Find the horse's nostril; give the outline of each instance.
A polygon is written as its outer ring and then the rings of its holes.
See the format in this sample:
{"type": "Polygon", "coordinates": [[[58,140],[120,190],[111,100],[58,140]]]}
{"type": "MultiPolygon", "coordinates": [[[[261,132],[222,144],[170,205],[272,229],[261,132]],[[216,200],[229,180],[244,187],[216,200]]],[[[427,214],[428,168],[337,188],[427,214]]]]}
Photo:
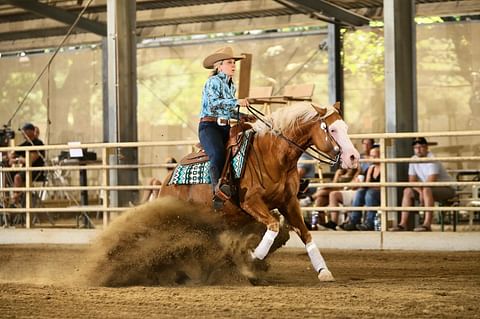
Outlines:
{"type": "Polygon", "coordinates": [[[355,156],[353,155],[351,155],[350,158],[353,163],[355,160],[355,156]]]}

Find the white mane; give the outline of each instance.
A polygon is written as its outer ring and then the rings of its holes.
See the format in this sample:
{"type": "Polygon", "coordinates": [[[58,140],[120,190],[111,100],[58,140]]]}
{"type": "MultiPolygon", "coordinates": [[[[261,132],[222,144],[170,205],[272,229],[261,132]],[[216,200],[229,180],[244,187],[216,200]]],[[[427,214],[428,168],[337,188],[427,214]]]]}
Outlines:
{"type": "MultiPolygon", "coordinates": [[[[270,116],[266,116],[263,120],[267,122],[270,126],[270,127],[258,119],[252,126],[255,131],[260,134],[263,134],[271,130],[279,132],[283,132],[286,130],[293,129],[313,119],[318,113],[313,106],[311,102],[298,102],[280,109],[274,112],[270,116]]],[[[336,110],[331,106],[327,106],[327,116],[336,110]]]]}

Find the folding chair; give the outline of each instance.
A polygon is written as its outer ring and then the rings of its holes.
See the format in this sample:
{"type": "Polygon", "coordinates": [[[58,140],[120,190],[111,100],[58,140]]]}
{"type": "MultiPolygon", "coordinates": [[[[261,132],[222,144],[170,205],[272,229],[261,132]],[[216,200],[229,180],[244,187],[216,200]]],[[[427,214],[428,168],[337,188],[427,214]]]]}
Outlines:
{"type": "Polygon", "coordinates": [[[263,103],[262,108],[263,109],[259,110],[265,114],[270,114],[271,112],[271,104],[269,100],[267,99],[271,97],[273,91],[273,87],[269,86],[263,86],[261,87],[254,87],[250,88],[249,97],[255,99],[255,98],[260,99],[265,99],[265,103],[263,103]]]}
{"type": "Polygon", "coordinates": [[[283,94],[287,100],[292,101],[311,101],[315,87],[314,84],[300,84],[298,85],[287,85],[284,87],[283,94]]]}

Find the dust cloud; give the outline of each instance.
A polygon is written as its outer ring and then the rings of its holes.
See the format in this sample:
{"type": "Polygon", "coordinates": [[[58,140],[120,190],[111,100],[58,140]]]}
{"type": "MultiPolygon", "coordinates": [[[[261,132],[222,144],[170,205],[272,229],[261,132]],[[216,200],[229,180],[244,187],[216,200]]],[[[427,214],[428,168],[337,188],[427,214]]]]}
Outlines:
{"type": "Polygon", "coordinates": [[[267,270],[267,265],[263,262],[253,265],[248,257],[248,250],[253,248],[260,240],[259,234],[235,231],[227,228],[218,213],[213,212],[205,207],[167,197],[128,210],[112,222],[92,246],[87,255],[87,266],[80,276],[86,279],[88,285],[116,287],[138,285],[153,286],[239,284],[243,285],[251,279],[261,270],[267,270]]]}

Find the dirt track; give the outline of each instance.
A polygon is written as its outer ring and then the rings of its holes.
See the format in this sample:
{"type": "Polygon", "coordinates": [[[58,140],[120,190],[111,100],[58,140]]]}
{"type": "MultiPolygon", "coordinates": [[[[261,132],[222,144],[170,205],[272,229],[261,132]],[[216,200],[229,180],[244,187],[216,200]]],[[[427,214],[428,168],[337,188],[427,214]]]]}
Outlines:
{"type": "Polygon", "coordinates": [[[0,251],[0,317],[31,318],[210,318],[303,318],[314,317],[337,318],[353,317],[358,318],[388,317],[395,318],[480,318],[480,252],[434,252],[346,251],[331,250],[322,252],[337,280],[333,283],[319,283],[303,250],[283,248],[270,257],[270,269],[264,276],[264,286],[252,286],[246,281],[238,280],[226,285],[204,286],[181,285],[174,287],[132,287],[110,288],[84,286],[78,276],[81,269],[87,266],[86,247],[72,246],[1,246],[0,251]]]}

